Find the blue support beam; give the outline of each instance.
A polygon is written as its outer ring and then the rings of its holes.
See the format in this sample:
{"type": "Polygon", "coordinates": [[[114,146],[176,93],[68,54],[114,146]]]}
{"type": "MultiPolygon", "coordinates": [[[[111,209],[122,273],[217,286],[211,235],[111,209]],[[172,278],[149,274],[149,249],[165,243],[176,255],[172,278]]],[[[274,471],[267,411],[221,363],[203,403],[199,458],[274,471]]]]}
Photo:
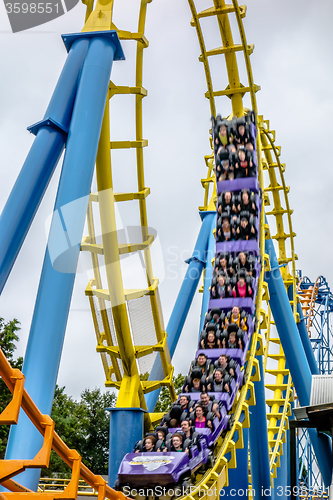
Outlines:
{"type": "Polygon", "coordinates": [[[120,436],[126,436],[126,447],[132,451],[137,441],[141,440],[143,435],[144,413],[146,412],[140,408],[109,408],[106,410],[110,411],[110,423],[109,446],[110,453],[108,469],[108,484],[113,487],[115,485],[118,475],[119,466],[124,456],[124,439],[120,439],[120,436]]]}
{"type": "Polygon", "coordinates": [[[249,432],[251,464],[251,478],[252,486],[255,492],[255,498],[260,500],[268,497],[263,493],[268,491],[271,485],[270,478],[270,465],[268,439],[267,426],[266,404],[264,378],[264,373],[262,356],[256,356],[259,363],[260,381],[254,382],[256,405],[251,407],[250,414],[250,427],[249,432]]]}
{"type": "MultiPolygon", "coordinates": [[[[311,343],[308,332],[306,327],[306,323],[300,303],[297,303],[297,311],[299,315],[300,320],[297,326],[306,357],[309,365],[310,370],[312,375],[316,375],[320,373],[319,372],[318,366],[316,361],[311,343]]],[[[293,299],[293,289],[292,284],[288,289],[288,295],[291,301],[293,299]]]]}
{"type": "Polygon", "coordinates": [[[216,217],[212,220],[212,224],[211,231],[209,237],[206,259],[205,274],[203,294],[200,321],[200,325],[199,332],[201,332],[203,328],[206,313],[207,313],[210,296],[210,289],[212,278],[213,270],[212,259],[215,257],[216,241],[213,230],[216,226],[216,217]]]}
{"type": "MultiPolygon", "coordinates": [[[[203,270],[206,264],[206,260],[208,243],[212,229],[216,216],[216,212],[201,212],[201,216],[203,220],[192,257],[186,261],[189,265],[168,324],[166,329],[168,337],[168,344],[171,358],[173,356],[192,302],[196,290],[203,270]]],[[[159,358],[154,364],[150,375],[149,380],[161,380],[163,377],[163,370],[159,358]]],[[[156,390],[146,395],[146,401],[149,412],[153,412],[159,395],[160,391],[156,390]]]]}
{"type": "Polygon", "coordinates": [[[282,448],[283,453],[280,457],[280,467],[277,468],[277,476],[274,480],[274,490],[276,499],[279,498],[289,498],[287,487],[290,486],[290,481],[288,484],[288,450],[289,434],[289,430],[286,433],[286,441],[283,443],[282,448]]]}
{"type": "Polygon", "coordinates": [[[0,232],[1,236],[0,257],[0,294],[3,289],[36,213],[65,145],[73,108],[79,76],[89,43],[89,40],[80,40],[73,44],[42,122],[31,128],[36,137],[13,188],[0,217],[0,232]]]}
{"type": "Polygon", "coordinates": [[[235,469],[228,468],[228,479],[229,485],[223,488],[223,492],[220,496],[220,498],[232,498],[237,499],[242,498],[244,499],[249,497],[249,493],[248,491],[249,487],[248,464],[248,449],[249,433],[249,429],[245,428],[243,430],[243,435],[244,447],[241,449],[236,449],[236,459],[237,465],[235,469]]]}
{"type": "Polygon", "coordinates": [[[305,320],[303,316],[301,305],[298,302],[297,307],[297,311],[300,317],[300,321],[297,326],[306,357],[309,365],[310,370],[312,375],[318,375],[320,372],[315,358],[314,353],[306,326],[305,320]]]}
{"type": "MultiPolygon", "coordinates": [[[[97,33],[90,40],[79,83],[69,131],[66,151],[51,226],[28,343],[23,368],[26,381],[25,387],[42,413],[50,414],[60,361],[80,248],[103,116],[107,97],[111,69],[116,48],[115,43],[109,36],[112,32],[97,33]]],[[[22,413],[17,426],[12,426],[6,453],[6,459],[33,458],[42,446],[43,438],[22,413]]],[[[39,470],[28,470],[18,476],[18,480],[25,486],[33,490],[38,488],[39,470]]],[[[84,38],[86,33],[77,35],[84,38]]]]}
{"type": "MultiPolygon", "coordinates": [[[[270,305],[274,318],[275,323],[288,364],[301,407],[309,405],[312,379],[312,376],[309,365],[293,315],[289,300],[281,274],[272,239],[267,239],[265,245],[265,251],[269,255],[271,267],[271,271],[265,273],[265,280],[268,284],[270,296],[270,305]]],[[[323,437],[318,435],[314,429],[309,429],[309,432],[311,440],[325,484],[329,486],[331,482],[332,469],[331,466],[331,448],[328,436],[323,437]]]]}

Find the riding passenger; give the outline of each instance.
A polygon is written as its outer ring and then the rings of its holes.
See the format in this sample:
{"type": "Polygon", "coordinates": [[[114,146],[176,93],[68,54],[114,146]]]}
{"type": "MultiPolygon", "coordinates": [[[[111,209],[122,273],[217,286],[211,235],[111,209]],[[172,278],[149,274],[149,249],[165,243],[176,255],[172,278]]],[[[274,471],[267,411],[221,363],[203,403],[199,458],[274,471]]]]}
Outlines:
{"type": "MultiPolygon", "coordinates": [[[[153,452],[156,444],[156,438],[152,435],[148,435],[144,440],[144,445],[142,451],[143,452],[153,452]]],[[[136,449],[135,453],[139,453],[141,451],[137,450],[136,449]]]]}
{"type": "Polygon", "coordinates": [[[240,308],[237,306],[233,306],[232,311],[228,313],[226,317],[225,322],[226,327],[230,324],[234,323],[235,324],[242,329],[242,330],[247,331],[248,327],[247,326],[247,315],[245,312],[241,312],[240,308]]]}
{"type": "Polygon", "coordinates": [[[242,341],[240,338],[237,340],[236,332],[232,331],[231,333],[230,331],[229,338],[227,344],[227,348],[230,349],[243,349],[243,346],[242,341]]]}
{"type": "Polygon", "coordinates": [[[237,361],[236,361],[225,354],[221,354],[214,364],[214,367],[216,370],[219,369],[222,371],[223,375],[229,374],[233,377],[236,378],[236,369],[238,365],[237,361]]]}
{"type": "Polygon", "coordinates": [[[249,212],[245,211],[240,213],[240,223],[237,228],[236,231],[237,238],[241,240],[249,240],[256,239],[257,233],[254,222],[253,217],[250,216],[249,212]]]}
{"type": "Polygon", "coordinates": [[[224,374],[222,369],[216,369],[214,373],[213,378],[211,378],[208,382],[206,387],[208,392],[223,392],[224,384],[223,385],[223,380],[224,374]]]}
{"type": "Polygon", "coordinates": [[[184,413],[187,414],[193,411],[194,402],[192,401],[190,396],[180,396],[178,402],[182,408],[183,412],[181,419],[182,420],[184,413]]]}
{"type": "Polygon", "coordinates": [[[217,223],[217,230],[216,232],[217,242],[229,241],[233,239],[234,239],[231,229],[230,222],[230,216],[226,213],[222,213],[220,217],[218,218],[217,223]]]}
{"type": "Polygon", "coordinates": [[[226,277],[223,272],[219,272],[217,277],[217,281],[215,287],[215,298],[221,298],[219,299],[225,298],[230,296],[230,292],[231,292],[229,283],[226,277]]]}
{"type": "Polygon", "coordinates": [[[221,309],[219,308],[214,308],[207,314],[205,319],[206,323],[205,322],[205,327],[208,325],[216,325],[216,327],[219,327],[220,321],[221,309]]]}
{"type": "Polygon", "coordinates": [[[222,253],[217,257],[218,263],[217,262],[218,270],[222,272],[227,276],[232,277],[234,273],[233,265],[232,263],[232,259],[230,258],[228,253],[222,253]]]}
{"type": "Polygon", "coordinates": [[[186,419],[181,422],[181,429],[185,436],[185,439],[189,439],[194,440],[198,437],[198,433],[196,432],[195,431],[191,424],[191,420],[190,419],[186,419]]]}
{"type": "Polygon", "coordinates": [[[228,356],[225,354],[221,354],[218,359],[218,360],[215,361],[214,366],[215,369],[219,369],[223,371],[223,376],[228,370],[229,356],[228,356]]]}
{"type": "Polygon", "coordinates": [[[206,418],[207,414],[207,409],[202,404],[198,403],[195,408],[194,413],[195,411],[195,418],[194,422],[196,428],[203,428],[208,427],[212,430],[212,422],[206,418]]]}
{"type": "Polygon", "coordinates": [[[200,400],[198,404],[200,404],[206,408],[207,412],[212,412],[216,418],[217,417],[220,421],[221,415],[219,411],[219,402],[216,400],[211,400],[209,396],[206,392],[201,392],[200,396],[200,400]]]}
{"type": "Polygon", "coordinates": [[[235,169],[236,179],[241,178],[251,177],[255,176],[254,166],[253,161],[253,153],[247,150],[242,147],[240,147],[237,152],[237,158],[235,164],[235,169]]]}
{"type": "Polygon", "coordinates": [[[219,148],[226,148],[229,143],[233,141],[233,137],[231,133],[231,129],[229,128],[227,120],[221,120],[221,117],[217,117],[216,123],[215,136],[216,134],[215,141],[215,148],[216,152],[219,148]]]}
{"type": "Polygon", "coordinates": [[[226,192],[220,194],[218,198],[217,205],[218,203],[218,212],[219,214],[226,213],[229,215],[237,214],[238,213],[237,208],[235,201],[236,201],[234,196],[230,191],[226,191],[226,192]]]}
{"type": "Polygon", "coordinates": [[[168,433],[168,431],[167,427],[163,426],[160,426],[155,429],[155,430],[157,433],[159,442],[159,446],[157,450],[158,451],[164,451],[164,450],[166,447],[166,437],[168,433]]]}
{"type": "Polygon", "coordinates": [[[185,452],[189,455],[189,449],[187,446],[184,450],[183,447],[184,441],[183,436],[179,433],[177,432],[172,435],[170,449],[165,448],[163,451],[165,452],[168,451],[181,452],[185,452]]]}
{"type": "Polygon", "coordinates": [[[255,276],[255,268],[254,270],[255,259],[251,256],[249,256],[247,252],[240,252],[238,256],[234,259],[233,263],[233,267],[236,272],[238,272],[241,270],[245,270],[248,275],[251,276],[255,276]]]}
{"type": "Polygon", "coordinates": [[[184,388],[184,392],[191,392],[189,393],[201,392],[205,390],[205,384],[204,386],[205,381],[205,377],[202,377],[201,379],[197,377],[195,377],[190,380],[189,380],[187,384],[184,388]]]}
{"type": "Polygon", "coordinates": [[[221,182],[225,180],[234,180],[234,165],[231,160],[229,152],[225,149],[220,148],[216,156],[216,173],[217,181],[221,182]]]}
{"type": "Polygon", "coordinates": [[[215,349],[220,348],[220,343],[219,339],[216,338],[214,331],[209,331],[207,334],[206,338],[202,339],[200,343],[200,347],[203,349],[215,349]]]}
{"type": "Polygon", "coordinates": [[[255,202],[256,200],[256,196],[254,193],[250,194],[250,190],[244,188],[241,192],[237,206],[238,213],[239,212],[243,211],[247,211],[251,214],[255,216],[257,215],[257,207],[255,202]]]}
{"type": "Polygon", "coordinates": [[[253,295],[253,290],[251,285],[248,278],[248,280],[247,281],[245,272],[240,272],[239,275],[238,280],[232,291],[233,297],[241,297],[239,298],[252,297],[253,295]]]}
{"type": "Polygon", "coordinates": [[[233,142],[235,143],[238,149],[241,146],[246,146],[250,141],[251,143],[251,136],[248,125],[246,123],[245,118],[241,118],[237,120],[236,127],[236,135],[233,142]]]}
{"type": "Polygon", "coordinates": [[[202,353],[199,353],[197,360],[192,361],[190,368],[190,374],[194,369],[198,369],[201,370],[202,375],[206,376],[206,377],[210,375],[213,371],[214,367],[210,360],[208,360],[206,354],[202,353]]]}

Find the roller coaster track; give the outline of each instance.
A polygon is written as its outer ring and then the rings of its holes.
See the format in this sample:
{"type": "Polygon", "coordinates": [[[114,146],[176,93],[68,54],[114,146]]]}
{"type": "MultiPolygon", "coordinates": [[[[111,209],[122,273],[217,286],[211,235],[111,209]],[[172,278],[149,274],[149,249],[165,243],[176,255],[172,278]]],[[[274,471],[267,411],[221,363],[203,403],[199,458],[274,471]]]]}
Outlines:
{"type": "MultiPolygon", "coordinates": [[[[267,217],[275,216],[276,234],[271,237],[278,242],[278,261],[281,268],[281,273],[287,290],[291,285],[293,292],[292,296],[296,298],[296,276],[295,261],[297,257],[294,251],[294,235],[291,218],[292,212],[289,205],[288,195],[289,189],[286,185],[284,177],[285,165],[280,162],[281,148],[275,145],[275,131],[270,131],[269,121],[265,121],[260,117],[259,122],[262,151],[264,155],[263,169],[268,171],[269,184],[264,190],[264,205],[270,205],[273,201],[273,208],[265,213],[267,217]],[[284,232],[284,216],[287,216],[288,231],[284,232]],[[287,241],[289,241],[291,255],[287,256],[287,241]],[[279,194],[283,192],[283,201],[279,194]],[[291,274],[288,268],[291,263],[291,274]]],[[[291,377],[289,371],[286,367],[286,361],[279,337],[271,335],[271,327],[267,331],[265,350],[265,373],[275,377],[274,384],[266,384],[266,388],[273,392],[273,397],[265,401],[270,410],[267,415],[268,421],[268,440],[270,448],[270,462],[272,481],[276,476],[279,466],[288,427],[288,418],[291,414],[291,402],[293,398],[293,393],[291,377]],[[266,363],[268,358],[274,361],[277,366],[273,368],[266,363]]],[[[297,310],[297,299],[292,301],[293,312],[295,321],[299,321],[297,310]]],[[[274,324],[269,315],[269,327],[274,324]]]]}
{"type": "MultiPolygon", "coordinates": [[[[246,92],[250,92],[252,109],[257,113],[256,99],[255,94],[260,88],[254,84],[249,56],[253,51],[253,46],[247,44],[242,18],[246,15],[246,8],[238,6],[237,2],[233,0],[233,5],[227,5],[223,2],[214,1],[214,6],[197,14],[193,0],[188,0],[192,15],[191,25],[196,27],[201,53],[199,59],[204,65],[208,90],[205,95],[209,99],[211,112],[215,117],[216,113],[214,96],[227,96],[231,99],[234,116],[239,114],[240,99],[246,92]],[[214,91],[208,59],[212,55],[225,54],[225,59],[229,81],[228,87],[221,91],[214,91]],[[199,19],[208,16],[216,16],[222,39],[222,47],[207,51],[199,19]],[[244,87],[239,80],[235,52],[243,52],[248,78],[248,86],[244,87]],[[228,19],[228,13],[235,13],[242,45],[234,45],[228,19]]],[[[275,146],[275,132],[269,129],[269,122],[259,117],[258,121],[259,129],[259,145],[258,150],[263,157],[262,167],[268,170],[270,183],[264,190],[264,205],[270,205],[269,192],[272,193],[274,208],[266,214],[275,216],[277,229],[277,234],[272,237],[278,241],[279,257],[279,264],[285,265],[282,269],[282,274],[287,289],[291,284],[293,288],[293,296],[296,297],[294,234],[292,230],[291,213],[287,194],[289,190],[286,186],[284,178],[284,166],[280,162],[280,148],[275,146]],[[289,233],[285,232],[283,228],[283,214],[288,216],[289,233]],[[291,256],[287,258],[286,245],[287,238],[290,242],[291,256]],[[284,193],[285,209],[281,205],[280,190],[284,193]],[[285,267],[289,262],[292,267],[291,275],[285,267]],[[280,183],[277,183],[276,168],[280,177],[280,183]]],[[[285,367],[285,358],[279,337],[271,338],[270,333],[271,318],[267,314],[259,327],[264,330],[267,324],[265,350],[265,366],[266,372],[275,377],[275,382],[265,386],[273,392],[273,398],[266,401],[271,410],[268,415],[268,439],[270,450],[270,465],[272,482],[276,474],[276,470],[279,465],[286,431],[288,427],[288,418],[291,413],[292,385],[289,371],[285,367]],[[267,361],[268,356],[278,362],[277,368],[267,367],[267,361]],[[271,344],[279,344],[279,354],[270,353],[271,344]]],[[[209,171],[207,177],[202,183],[205,190],[205,208],[211,210],[216,201],[214,188],[210,205],[208,205],[210,183],[214,182],[213,155],[204,157],[209,171]]],[[[261,275],[261,282],[264,300],[269,304],[269,296],[266,284],[261,275]]],[[[263,245],[261,245],[261,253],[265,269],[269,270],[269,257],[263,254],[263,245]]],[[[262,219],[260,227],[265,228],[265,237],[270,238],[269,227],[262,219]]],[[[263,170],[259,169],[260,186],[263,190],[263,170]]],[[[296,300],[293,304],[294,317],[297,318],[296,300]]]]}
{"type": "MultiPolygon", "coordinates": [[[[249,406],[255,404],[254,389],[253,382],[259,379],[258,361],[256,359],[258,331],[254,332],[247,363],[245,377],[246,382],[240,392],[233,407],[233,416],[231,428],[227,433],[224,439],[219,440],[215,451],[216,459],[214,466],[203,475],[198,475],[196,484],[191,493],[191,498],[199,498],[200,492],[214,488],[221,489],[227,480],[226,455],[231,451],[231,458],[227,467],[236,467],[236,448],[243,447],[243,427],[249,427],[249,406]]],[[[226,89],[225,93],[213,91],[208,63],[202,35],[198,30],[200,14],[196,13],[194,3],[189,1],[193,18],[191,23],[196,26],[199,40],[202,51],[208,86],[208,97],[210,101],[212,114],[216,114],[214,99],[216,95],[226,95],[231,98],[234,114],[243,115],[242,94],[249,91],[254,99],[253,85],[246,89],[240,84],[235,54],[232,50],[228,51],[222,51],[226,57],[227,69],[229,76],[233,75],[230,87],[233,91],[226,89]]],[[[240,23],[244,10],[235,3],[233,9],[216,2],[216,15],[221,35],[223,45],[227,47],[233,47],[228,17],[229,12],[239,12],[239,19],[240,23]]],[[[216,196],[216,189],[214,185],[213,195],[209,202],[208,185],[214,182],[213,160],[211,155],[206,158],[208,169],[208,178],[202,182],[205,189],[205,205],[202,210],[210,209],[215,210],[216,196]]],[[[142,94],[136,96],[136,115],[137,145],[142,144],[142,94]]],[[[142,60],[143,44],[139,40],[137,46],[136,89],[142,88],[142,60]]],[[[137,147],[138,180],[139,191],[144,189],[143,176],[143,155],[142,147],[137,147]]],[[[257,311],[258,325],[262,319],[261,300],[264,291],[264,284],[261,276],[258,287],[257,302],[257,311]]],[[[101,331],[97,329],[98,350],[110,354],[116,352],[113,346],[102,347],[101,331]]],[[[99,185],[99,171],[104,167],[97,156],[97,181],[99,194],[91,196],[92,202],[96,201],[105,186],[99,185]]],[[[95,246],[91,207],[88,214],[90,235],[84,241],[95,246]]],[[[147,2],[141,2],[138,32],[142,34],[147,2]]],[[[110,288],[103,297],[100,292],[92,287],[90,282],[86,294],[92,293],[100,299],[108,300],[111,295],[110,288]]],[[[145,211],[145,206],[141,205],[141,221],[144,233],[147,222],[145,211]]],[[[108,122],[108,117],[105,117],[101,133],[109,137],[108,122]]],[[[263,253],[264,231],[264,216],[262,211],[261,236],[261,248],[263,253]]],[[[108,145],[106,144],[104,152],[108,156],[106,171],[111,172],[111,166],[109,159],[108,145]]],[[[111,96],[125,91],[116,92],[118,88],[116,84],[110,83],[111,96]]],[[[117,405],[122,406],[132,406],[124,403],[124,400],[119,393],[117,405]]],[[[121,388],[119,383],[107,380],[106,385],[121,388]]],[[[129,147],[130,143],[124,141],[115,147],[129,147]]],[[[95,326],[96,324],[96,309],[92,308],[95,326]]],[[[96,268],[95,283],[99,283],[98,272],[96,268]]],[[[127,194],[125,199],[133,199],[133,194],[127,194]]],[[[123,31],[117,31],[121,40],[123,36],[123,31]]],[[[90,251],[94,249],[84,246],[82,249],[90,251]]],[[[161,416],[151,416],[154,422],[161,416]]],[[[141,381],[143,393],[147,389],[141,381]]],[[[111,181],[106,187],[109,190],[112,186],[111,181]]],[[[116,234],[115,225],[110,229],[116,234]]],[[[104,254],[106,258],[106,250],[103,240],[104,254]]],[[[102,236],[104,232],[102,217],[102,236]]],[[[114,253],[113,264],[117,258],[114,253]]],[[[148,276],[151,276],[148,265],[148,276]]],[[[149,255],[144,258],[149,261],[149,255]]],[[[117,335],[118,343],[121,339],[117,335]]],[[[121,360],[124,365],[124,360],[121,356],[121,360]]],[[[100,208],[101,215],[104,210],[100,208]]],[[[150,252],[148,247],[145,252],[150,252]]],[[[102,140],[99,147],[102,148],[102,140]]],[[[144,241],[148,238],[146,234],[144,241]]],[[[134,350],[138,352],[137,346],[134,350]]]]}
{"type": "MultiPolygon", "coordinates": [[[[93,11],[91,2],[87,2],[87,17],[83,31],[99,31],[107,29],[116,29],[121,40],[133,40],[137,45],[135,86],[120,86],[110,81],[96,164],[98,193],[91,193],[87,215],[89,235],[82,239],[81,250],[90,252],[95,276],[87,286],[86,293],[89,298],[97,339],[97,350],[101,355],[107,386],[119,389],[117,407],[146,407],[144,394],[164,386],[168,386],[172,400],[176,398],[172,380],[173,370],[167,345],[158,290],[158,281],[153,274],[150,252],[154,237],[149,232],[147,217],[146,200],[150,190],[145,186],[144,173],[143,148],[149,144],[143,137],[142,124],[142,100],[147,94],[142,82],[143,64],[143,51],[149,45],[144,33],[147,5],[152,0],[141,0],[139,14],[138,29],[135,33],[119,29],[114,24],[112,18],[113,1],[98,3],[93,11]],[[126,95],[135,95],[135,116],[136,140],[110,141],[109,100],[126,95]],[[129,193],[113,193],[110,149],[136,149],[138,191],[129,193]],[[115,203],[128,202],[138,200],[141,228],[141,238],[134,242],[119,242],[120,233],[116,226],[115,203]],[[143,289],[124,289],[119,256],[139,251],[143,253],[147,283],[143,289]],[[146,371],[140,361],[150,356],[149,366],[159,356],[164,377],[155,381],[144,381],[139,377],[146,371]],[[139,343],[138,326],[144,322],[139,312],[145,311],[144,321],[152,324],[144,330],[150,332],[144,345],[139,343]],[[102,257],[105,263],[106,283],[99,266],[102,257]],[[100,232],[96,229],[97,207],[101,224],[100,232]],[[97,243],[97,234],[102,234],[102,244],[97,243]]],[[[216,98],[227,97],[231,100],[231,114],[220,108],[224,115],[243,116],[243,96],[249,94],[257,118],[258,134],[257,144],[259,181],[265,207],[273,203],[273,208],[265,214],[274,217],[277,231],[272,238],[277,241],[281,271],[286,288],[292,287],[294,298],[291,303],[295,320],[299,320],[296,309],[297,305],[294,241],[288,195],[289,190],[284,179],[285,165],[280,163],[280,148],[275,145],[275,132],[270,130],[269,122],[257,114],[256,92],[261,88],[254,84],[250,60],[253,46],[247,44],[243,23],[246,12],[246,6],[239,6],[237,0],[228,5],[222,0],[213,0],[213,6],[201,12],[197,11],[194,0],[188,0],[192,16],[191,25],[197,30],[200,52],[199,60],[203,63],[207,82],[206,96],[209,101],[211,114],[216,115],[216,98]],[[209,63],[211,56],[224,56],[229,83],[224,90],[214,90],[209,63]],[[206,50],[202,28],[200,20],[207,17],[215,18],[221,37],[221,46],[212,50],[206,50]],[[247,85],[240,83],[236,53],[243,54],[247,73],[247,85]],[[234,44],[229,19],[231,15],[235,16],[242,44],[234,44]],[[265,186],[264,172],[268,172],[269,184],[265,186]],[[289,229],[284,230],[285,218],[289,229]]],[[[255,404],[254,382],[260,379],[257,355],[264,355],[265,373],[275,377],[275,383],[265,385],[274,395],[266,401],[271,410],[268,416],[268,436],[269,440],[271,477],[275,477],[288,423],[292,393],[292,381],[285,364],[285,358],[279,338],[272,335],[268,287],[264,280],[264,271],[270,271],[269,257],[264,250],[265,238],[270,238],[270,227],[265,221],[265,215],[262,209],[260,229],[260,246],[262,270],[258,285],[256,307],[257,327],[253,335],[245,369],[244,384],[236,397],[232,411],[231,427],[223,438],[219,438],[215,452],[216,460],[212,468],[197,477],[195,487],[189,496],[191,500],[202,498],[202,492],[216,487],[219,491],[228,481],[227,469],[236,467],[236,449],[244,446],[243,429],[249,427],[249,406],[255,404]],[[269,352],[272,345],[279,345],[279,354],[269,352]],[[271,368],[268,358],[277,362],[277,368],[271,368]],[[230,452],[232,457],[228,461],[225,456],[230,452]],[[262,305],[262,300],[268,304],[265,310],[262,305]]],[[[123,498],[122,494],[113,491],[83,466],[77,453],[69,450],[54,432],[52,421],[38,412],[23,387],[22,374],[9,368],[1,355],[1,375],[14,395],[12,405],[17,413],[21,404],[45,438],[49,450],[51,442],[58,453],[73,469],[73,496],[80,476],[94,487],[98,486],[98,498],[123,498]]],[[[204,189],[204,205],[200,210],[215,210],[216,196],[213,155],[209,154],[204,158],[208,169],[207,177],[201,181],[204,189]]],[[[147,414],[145,418],[146,430],[161,418],[161,414],[147,414]]],[[[19,486],[9,479],[5,485],[19,492],[19,486]]],[[[43,458],[46,463],[50,453],[43,448],[43,458]]],[[[4,422],[16,423],[17,419],[5,417],[4,422]]],[[[39,457],[34,466],[42,467],[42,461],[39,457]]],[[[12,493],[0,495],[9,499],[12,493]]],[[[10,478],[14,473],[9,472],[6,477],[10,478]]]]}
{"type": "Polygon", "coordinates": [[[13,399],[3,411],[0,416],[0,425],[16,425],[18,420],[20,408],[21,407],[44,438],[43,446],[32,460],[0,460],[0,481],[3,486],[10,490],[10,493],[0,493],[0,499],[16,499],[22,494],[28,500],[40,497],[41,493],[29,490],[13,480],[12,477],[28,468],[37,468],[48,467],[52,447],[59,456],[72,470],[71,480],[63,491],[42,493],[44,498],[76,498],[77,496],[80,477],[94,489],[98,492],[98,500],[106,498],[113,500],[122,500],[126,498],[121,492],[117,492],[108,486],[102,477],[94,474],[81,462],[81,457],[76,450],[70,449],[66,445],[54,430],[54,423],[50,416],[41,414],[24,387],[25,378],[21,371],[10,366],[2,350],[0,350],[0,373],[3,380],[13,395],[13,399]]]}
{"type": "Polygon", "coordinates": [[[311,337],[312,320],[315,312],[316,300],[318,294],[319,288],[319,278],[316,279],[314,286],[310,286],[306,289],[301,289],[300,286],[303,280],[303,277],[298,284],[297,289],[300,299],[303,315],[306,320],[306,327],[310,337],[311,337]]]}
{"type": "MultiPolygon", "coordinates": [[[[105,111],[96,163],[98,193],[91,194],[88,212],[88,221],[89,235],[82,240],[81,251],[90,251],[94,272],[94,279],[89,282],[86,292],[89,298],[97,339],[97,350],[101,355],[106,377],[105,385],[119,390],[117,407],[140,407],[147,409],[143,395],[164,385],[168,387],[172,400],[176,399],[172,379],[173,371],[167,344],[158,289],[158,280],[153,275],[150,251],[154,238],[149,232],[147,219],[146,198],[151,191],[145,186],[144,173],[143,150],[149,143],[142,135],[142,100],[148,93],[142,85],[143,61],[143,51],[149,45],[144,33],[147,5],[150,1],[142,1],[140,8],[137,33],[118,30],[112,21],[113,1],[106,7],[98,4],[88,19],[83,31],[95,31],[100,29],[100,18],[98,14],[101,9],[108,17],[109,29],[117,29],[120,40],[132,40],[137,43],[136,64],[136,79],[134,87],[118,86],[111,81],[105,111]],[[124,95],[135,95],[135,119],[136,135],[135,140],[110,141],[109,106],[109,99],[124,95]],[[117,149],[127,150],[131,148],[136,149],[137,167],[137,193],[113,193],[111,161],[111,151],[117,149]],[[136,241],[119,242],[120,231],[117,231],[115,215],[115,203],[128,202],[138,200],[141,229],[136,241]],[[133,253],[142,252],[144,258],[147,286],[143,289],[124,290],[119,256],[133,253]],[[164,377],[157,381],[141,381],[136,361],[138,358],[141,373],[149,372],[157,355],[163,368],[164,377]],[[99,213],[101,224],[102,244],[96,244],[93,209],[92,204],[98,202],[99,213]],[[97,255],[103,255],[107,278],[107,286],[103,288],[97,255]],[[140,338],[145,340],[145,345],[133,345],[132,337],[135,341],[140,338]],[[143,356],[150,358],[144,370],[141,364],[143,356]],[[138,332],[138,328],[144,331],[144,336],[138,332]]],[[[150,428],[151,422],[147,414],[145,427],[150,428]]]]}

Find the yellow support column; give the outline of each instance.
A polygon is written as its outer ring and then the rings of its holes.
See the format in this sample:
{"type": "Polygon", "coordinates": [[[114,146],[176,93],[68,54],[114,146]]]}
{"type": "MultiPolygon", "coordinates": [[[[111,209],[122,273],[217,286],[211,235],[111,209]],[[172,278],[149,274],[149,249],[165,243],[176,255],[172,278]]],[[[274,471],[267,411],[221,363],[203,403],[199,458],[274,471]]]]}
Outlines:
{"type": "Polygon", "coordinates": [[[112,311],[118,343],[119,351],[123,366],[124,372],[117,401],[117,407],[140,407],[147,410],[140,380],[126,307],[124,291],[120,265],[114,202],[111,166],[110,143],[109,114],[109,99],[107,99],[97,155],[96,164],[96,169],[99,204],[106,273],[112,311]]]}

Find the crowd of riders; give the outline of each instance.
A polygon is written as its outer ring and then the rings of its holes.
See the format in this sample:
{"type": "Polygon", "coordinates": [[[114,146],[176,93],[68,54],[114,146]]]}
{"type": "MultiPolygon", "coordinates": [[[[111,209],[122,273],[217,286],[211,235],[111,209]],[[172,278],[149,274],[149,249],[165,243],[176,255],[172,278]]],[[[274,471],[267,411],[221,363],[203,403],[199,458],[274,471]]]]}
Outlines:
{"type": "MultiPolygon", "coordinates": [[[[216,307],[211,309],[206,315],[202,331],[200,335],[196,358],[192,361],[179,398],[170,408],[154,431],[146,434],[145,438],[136,444],[135,452],[185,452],[190,455],[191,444],[198,443],[199,428],[207,428],[213,431],[216,418],[221,420],[222,401],[217,393],[231,394],[231,389],[243,368],[232,354],[237,349],[244,351],[245,346],[244,337],[248,338],[250,315],[239,306],[234,305],[231,309],[216,307]]],[[[254,116],[250,111],[245,117],[228,120],[222,119],[219,114],[213,122],[213,137],[217,182],[256,176],[254,116]]],[[[259,215],[258,194],[249,189],[240,189],[236,191],[225,191],[219,194],[217,202],[217,218],[216,239],[217,243],[228,241],[257,239],[257,219],[259,215]]],[[[258,270],[256,256],[247,250],[238,252],[221,252],[216,254],[210,291],[210,299],[241,298],[253,297],[255,290],[255,281],[258,270]]]]}

